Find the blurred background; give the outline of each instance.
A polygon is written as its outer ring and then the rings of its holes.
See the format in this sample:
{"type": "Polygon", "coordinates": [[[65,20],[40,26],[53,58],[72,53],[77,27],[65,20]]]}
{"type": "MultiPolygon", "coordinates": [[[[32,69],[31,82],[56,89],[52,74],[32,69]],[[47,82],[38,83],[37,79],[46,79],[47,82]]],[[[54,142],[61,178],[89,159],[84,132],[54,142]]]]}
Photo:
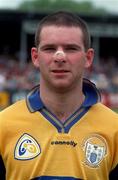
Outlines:
{"type": "Polygon", "coordinates": [[[13,103],[20,99],[24,98],[29,90],[35,85],[39,84],[39,74],[32,64],[31,60],[30,51],[32,46],[34,46],[34,35],[37,25],[42,18],[46,15],[52,12],[59,10],[69,10],[76,13],[86,21],[89,27],[92,41],[92,46],[95,50],[95,54],[94,63],[92,67],[88,71],[84,76],[92,80],[96,84],[102,95],[102,102],[109,107],[116,110],[118,109],[118,47],[117,49],[118,41],[118,0],[4,0],[0,0],[0,109],[3,109],[13,103]]]}

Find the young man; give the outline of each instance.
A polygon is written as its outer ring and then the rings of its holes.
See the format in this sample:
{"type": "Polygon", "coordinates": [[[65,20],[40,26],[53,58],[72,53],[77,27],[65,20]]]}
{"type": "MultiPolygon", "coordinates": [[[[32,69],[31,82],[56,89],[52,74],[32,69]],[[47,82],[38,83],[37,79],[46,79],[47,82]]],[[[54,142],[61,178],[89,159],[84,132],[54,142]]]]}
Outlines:
{"type": "Polygon", "coordinates": [[[0,172],[1,176],[5,176],[6,180],[32,180],[36,179],[49,180],[72,180],[76,179],[87,180],[114,180],[118,179],[118,116],[113,112],[99,102],[100,98],[99,93],[94,84],[92,84],[89,80],[83,79],[84,70],[90,67],[92,63],[94,55],[94,50],[90,46],[90,39],[88,30],[85,22],[77,16],[68,12],[57,12],[44,18],[40,23],[37,30],[35,38],[36,47],[33,47],[31,51],[32,59],[34,66],[40,70],[40,86],[35,87],[28,95],[26,100],[21,100],[4,110],[0,114],[0,172]]]}

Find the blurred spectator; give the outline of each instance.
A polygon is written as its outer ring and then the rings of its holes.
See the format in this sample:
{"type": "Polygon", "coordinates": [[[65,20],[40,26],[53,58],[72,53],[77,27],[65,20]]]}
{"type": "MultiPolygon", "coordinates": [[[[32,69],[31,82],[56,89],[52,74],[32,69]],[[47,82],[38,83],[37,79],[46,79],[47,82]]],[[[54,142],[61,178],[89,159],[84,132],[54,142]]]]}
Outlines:
{"type": "Polygon", "coordinates": [[[7,83],[5,74],[0,72],[0,91],[4,90],[6,87],[6,85],[7,83]]]}
{"type": "MultiPolygon", "coordinates": [[[[114,72],[112,76],[111,85],[112,86],[112,90],[114,93],[118,93],[118,72],[114,72]]],[[[114,68],[114,70],[115,70],[115,69],[114,68]]]]}

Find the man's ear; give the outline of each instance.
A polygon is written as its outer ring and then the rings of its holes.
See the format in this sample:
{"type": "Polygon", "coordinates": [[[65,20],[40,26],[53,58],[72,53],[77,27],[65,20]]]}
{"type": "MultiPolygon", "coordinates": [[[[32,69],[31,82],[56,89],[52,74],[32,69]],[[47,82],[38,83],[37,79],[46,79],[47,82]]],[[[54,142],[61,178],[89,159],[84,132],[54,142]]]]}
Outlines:
{"type": "Polygon", "coordinates": [[[86,53],[86,59],[85,68],[88,68],[92,65],[94,57],[94,49],[93,48],[89,48],[86,53]]]}
{"type": "Polygon", "coordinates": [[[36,47],[32,47],[34,48],[31,48],[31,55],[32,61],[35,67],[38,68],[39,68],[39,62],[38,53],[38,49],[36,47]]]}

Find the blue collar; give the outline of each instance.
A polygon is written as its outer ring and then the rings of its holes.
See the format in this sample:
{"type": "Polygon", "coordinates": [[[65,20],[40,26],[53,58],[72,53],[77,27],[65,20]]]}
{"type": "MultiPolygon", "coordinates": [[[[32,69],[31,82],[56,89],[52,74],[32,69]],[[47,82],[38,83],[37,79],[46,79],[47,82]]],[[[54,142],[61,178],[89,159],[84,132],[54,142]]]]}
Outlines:
{"type": "MultiPolygon", "coordinates": [[[[96,87],[93,83],[86,79],[84,79],[83,84],[83,92],[85,96],[85,101],[83,102],[82,107],[89,107],[95,104],[100,101],[100,96],[99,92],[96,87]]],[[[38,87],[37,85],[34,89],[33,87],[33,91],[32,89],[27,96],[26,100],[28,108],[30,111],[31,112],[35,112],[40,110],[41,109],[45,107],[45,106],[42,101],[40,97],[39,85],[38,87]]]]}

